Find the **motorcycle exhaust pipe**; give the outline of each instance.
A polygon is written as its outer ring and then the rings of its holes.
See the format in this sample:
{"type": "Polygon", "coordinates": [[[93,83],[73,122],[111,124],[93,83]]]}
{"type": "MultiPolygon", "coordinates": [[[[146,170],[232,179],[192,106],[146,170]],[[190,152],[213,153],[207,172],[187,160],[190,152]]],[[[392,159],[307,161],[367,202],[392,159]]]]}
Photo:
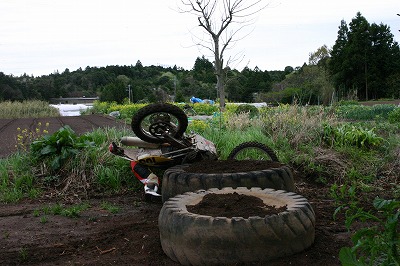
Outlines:
{"type": "Polygon", "coordinates": [[[142,148],[147,148],[156,149],[160,147],[160,144],[146,142],[137,137],[130,137],[124,136],[126,137],[122,137],[120,141],[123,145],[130,146],[134,146],[142,148]]]}

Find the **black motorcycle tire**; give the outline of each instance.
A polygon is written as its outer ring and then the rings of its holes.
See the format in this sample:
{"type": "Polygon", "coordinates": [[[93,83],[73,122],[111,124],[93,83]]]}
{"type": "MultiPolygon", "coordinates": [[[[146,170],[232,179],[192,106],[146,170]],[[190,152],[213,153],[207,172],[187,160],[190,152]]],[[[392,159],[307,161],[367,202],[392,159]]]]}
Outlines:
{"type": "Polygon", "coordinates": [[[315,214],[307,199],[297,194],[280,190],[254,188],[250,189],[244,188],[225,188],[221,190],[215,189],[190,192],[172,198],[165,202],[160,212],[158,221],[162,248],[165,254],[173,260],[183,265],[235,265],[240,264],[263,263],[276,258],[288,256],[302,251],[311,246],[315,238],[315,214]],[[215,217],[187,212],[187,205],[197,205],[207,193],[224,194],[235,193],[255,196],[262,199],[266,205],[279,207],[286,205],[287,209],[275,215],[257,216],[252,216],[248,218],[240,217],[215,217]]]}
{"type": "Polygon", "coordinates": [[[242,151],[250,149],[255,149],[264,153],[273,161],[279,162],[277,161],[279,161],[277,156],[273,150],[264,144],[257,142],[245,142],[240,144],[233,149],[228,156],[228,159],[237,159],[237,157],[242,151]]]}
{"type": "Polygon", "coordinates": [[[165,103],[157,103],[148,105],[140,109],[132,118],[131,124],[131,128],[137,137],[138,137],[144,141],[152,143],[162,143],[166,141],[161,137],[155,136],[143,129],[142,124],[143,120],[150,115],[158,113],[166,113],[176,118],[178,122],[178,125],[172,137],[179,138],[183,135],[187,128],[188,124],[188,120],[186,115],[183,110],[176,106],[171,104],[165,103]]]}
{"type": "MultiPolygon", "coordinates": [[[[206,190],[212,188],[222,189],[224,187],[231,187],[235,188],[240,187],[245,187],[249,188],[256,187],[260,187],[261,189],[270,188],[278,190],[283,190],[291,192],[295,192],[294,176],[290,167],[283,165],[279,167],[262,170],[259,170],[247,172],[225,173],[195,173],[187,172],[185,169],[191,165],[188,164],[174,166],[166,170],[163,175],[162,182],[162,202],[166,201],[170,198],[186,192],[192,192],[203,189],[206,190]]],[[[205,160],[205,168],[207,164],[205,160]]]]}

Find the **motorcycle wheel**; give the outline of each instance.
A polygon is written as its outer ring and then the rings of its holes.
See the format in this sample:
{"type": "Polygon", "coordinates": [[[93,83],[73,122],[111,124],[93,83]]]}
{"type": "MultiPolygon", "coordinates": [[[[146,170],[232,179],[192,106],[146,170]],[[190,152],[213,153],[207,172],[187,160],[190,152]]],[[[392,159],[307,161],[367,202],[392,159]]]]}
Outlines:
{"type": "Polygon", "coordinates": [[[279,161],[278,158],[273,150],[267,146],[261,143],[257,142],[244,142],[234,148],[228,156],[228,159],[243,160],[264,160],[279,161]]]}
{"type": "Polygon", "coordinates": [[[184,133],[188,125],[188,120],[184,111],[177,106],[165,103],[149,104],[141,109],[132,117],[131,127],[136,136],[144,141],[152,143],[161,143],[165,142],[162,135],[165,131],[171,136],[175,138],[180,138],[184,133]]]}
{"type": "Polygon", "coordinates": [[[302,251],[313,244],[315,237],[315,214],[307,199],[297,194],[280,190],[253,188],[240,188],[234,189],[227,187],[220,190],[214,189],[191,192],[176,196],[165,202],[160,212],[158,221],[162,249],[171,259],[184,265],[232,265],[243,264],[264,263],[275,258],[288,256],[302,251]],[[256,216],[245,218],[240,216],[231,218],[203,215],[192,213],[187,210],[187,205],[197,205],[207,193],[220,194],[226,194],[235,193],[254,196],[262,199],[264,203],[270,206],[286,206],[287,210],[281,212],[276,215],[256,216]]]}

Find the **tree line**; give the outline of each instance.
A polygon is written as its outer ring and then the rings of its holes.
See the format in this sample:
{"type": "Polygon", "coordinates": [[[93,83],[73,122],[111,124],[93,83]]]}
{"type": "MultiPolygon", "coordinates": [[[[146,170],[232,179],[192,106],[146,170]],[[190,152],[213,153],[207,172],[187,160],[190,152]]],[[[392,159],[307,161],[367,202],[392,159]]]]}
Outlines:
{"type": "MultiPolygon", "coordinates": [[[[49,100],[50,98],[67,97],[99,97],[101,101],[114,101],[120,103],[127,100],[132,102],[181,101],[187,102],[193,96],[205,99],[214,99],[218,98],[215,84],[216,80],[212,63],[203,56],[196,59],[193,67],[190,71],[179,67],[145,66],[138,60],[135,65],[125,66],[88,67],[74,71],[65,70],[61,73],[56,72],[51,74],[38,77],[29,76],[25,74],[19,77],[10,76],[0,72],[0,100],[19,101],[29,99],[49,100]]],[[[282,71],[262,71],[257,68],[253,70],[246,68],[240,72],[236,70],[229,71],[230,79],[236,82],[230,81],[231,94],[228,99],[234,101],[254,101],[251,97],[253,92],[267,91],[271,89],[273,83],[284,79],[286,73],[282,71]]]]}
{"type": "MultiPolygon", "coordinates": [[[[244,102],[261,101],[279,103],[291,103],[295,101],[301,104],[330,104],[333,100],[348,99],[364,100],[384,98],[400,98],[400,48],[388,26],[383,24],[370,23],[358,12],[348,26],[345,21],[341,21],[336,42],[330,50],[325,44],[309,55],[309,61],[302,66],[294,68],[288,65],[284,70],[267,71],[257,68],[251,69],[246,67],[240,71],[226,67],[223,73],[227,101],[244,102]]],[[[132,102],[145,102],[168,101],[188,102],[192,96],[214,100],[219,98],[214,64],[203,56],[197,58],[192,69],[188,70],[179,67],[145,66],[138,60],[135,65],[125,66],[88,67],[74,71],[66,69],[61,73],[56,72],[38,77],[24,75],[17,77],[0,72],[0,100],[18,101],[32,99],[46,100],[59,97],[99,97],[101,101],[115,101],[119,103],[128,100],[132,102]]]]}

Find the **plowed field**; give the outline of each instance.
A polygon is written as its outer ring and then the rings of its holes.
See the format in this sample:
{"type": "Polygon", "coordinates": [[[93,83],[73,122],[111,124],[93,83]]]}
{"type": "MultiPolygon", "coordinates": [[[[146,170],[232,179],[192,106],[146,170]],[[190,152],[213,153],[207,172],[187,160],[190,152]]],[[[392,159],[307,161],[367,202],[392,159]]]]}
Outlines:
{"type": "Polygon", "coordinates": [[[23,136],[27,135],[20,132],[25,129],[28,131],[35,132],[37,128],[42,129],[40,130],[46,129],[50,134],[55,132],[61,127],[68,124],[78,135],[100,127],[128,127],[127,125],[109,116],[97,115],[86,115],[84,116],[72,116],[58,117],[36,118],[8,119],[0,119],[0,158],[3,158],[16,151],[17,137],[18,133],[23,136]],[[37,126],[41,122],[41,127],[37,126]],[[48,127],[44,126],[48,123],[48,127]]]}

